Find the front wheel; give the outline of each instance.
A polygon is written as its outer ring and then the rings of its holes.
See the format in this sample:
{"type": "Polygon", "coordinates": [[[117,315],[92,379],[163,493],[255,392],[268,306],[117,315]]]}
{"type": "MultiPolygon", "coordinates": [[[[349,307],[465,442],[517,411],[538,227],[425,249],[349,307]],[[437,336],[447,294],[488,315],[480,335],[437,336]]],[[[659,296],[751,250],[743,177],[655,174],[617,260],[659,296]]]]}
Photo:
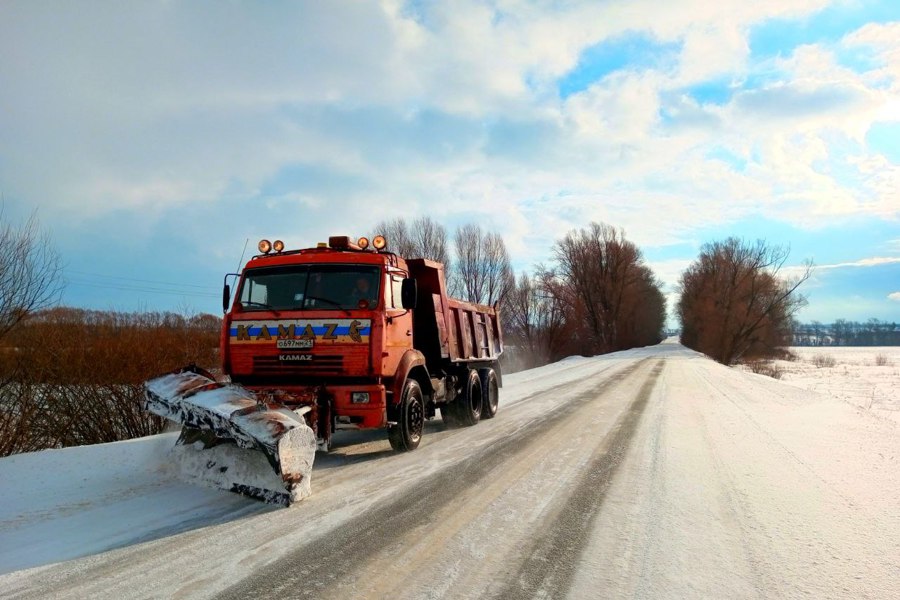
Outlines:
{"type": "Polygon", "coordinates": [[[424,428],[424,401],[421,389],[417,381],[410,379],[405,382],[397,414],[397,424],[389,426],[388,435],[391,446],[395,451],[403,452],[413,450],[417,448],[421,440],[424,428]]]}

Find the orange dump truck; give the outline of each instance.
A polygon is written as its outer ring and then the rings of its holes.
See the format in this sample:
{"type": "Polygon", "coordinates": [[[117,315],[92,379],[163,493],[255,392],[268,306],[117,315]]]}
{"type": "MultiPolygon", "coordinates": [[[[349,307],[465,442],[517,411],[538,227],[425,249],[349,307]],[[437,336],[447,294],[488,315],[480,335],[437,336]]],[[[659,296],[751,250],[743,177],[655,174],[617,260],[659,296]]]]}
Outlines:
{"type": "Polygon", "coordinates": [[[302,482],[308,491],[311,439],[319,449],[329,449],[335,430],[386,428],[391,445],[397,451],[414,450],[420,443],[426,419],[434,417],[439,407],[444,421],[465,427],[496,415],[501,377],[498,361],[503,349],[498,309],[449,298],[443,265],[426,259],[407,260],[387,250],[385,240],[380,235],[371,242],[340,236],[312,248],[286,251],[282,243],[259,242],[260,254],[250,259],[239,276],[233,299],[227,283],[223,295],[224,316],[221,349],[223,372],[230,376],[231,384],[216,383],[211,375],[191,367],[147,382],[147,409],[185,425],[180,443],[209,449],[231,442],[244,449],[261,451],[287,490],[277,489],[272,499],[266,486],[231,481],[223,487],[272,501],[289,503],[302,482]]]}

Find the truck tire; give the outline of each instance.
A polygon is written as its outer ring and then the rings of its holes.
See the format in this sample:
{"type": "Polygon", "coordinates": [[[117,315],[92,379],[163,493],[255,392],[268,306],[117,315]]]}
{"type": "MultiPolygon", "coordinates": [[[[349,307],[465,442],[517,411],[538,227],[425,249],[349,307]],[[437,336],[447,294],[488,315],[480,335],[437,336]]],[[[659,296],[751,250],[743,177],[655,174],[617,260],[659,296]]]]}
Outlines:
{"type": "Polygon", "coordinates": [[[483,368],[478,371],[481,385],[483,400],[483,406],[481,416],[482,419],[489,419],[494,417],[498,411],[499,395],[499,388],[497,376],[493,368],[483,368]]]}
{"type": "Polygon", "coordinates": [[[395,451],[404,452],[416,449],[420,443],[424,429],[424,418],[425,410],[423,394],[417,381],[408,378],[404,385],[401,399],[397,411],[397,424],[389,426],[388,435],[391,446],[395,451]]]}
{"type": "Polygon", "coordinates": [[[455,400],[456,416],[461,426],[471,426],[477,424],[481,417],[483,412],[483,398],[481,380],[477,371],[473,369],[468,371],[469,373],[464,385],[463,393],[455,400]]]}

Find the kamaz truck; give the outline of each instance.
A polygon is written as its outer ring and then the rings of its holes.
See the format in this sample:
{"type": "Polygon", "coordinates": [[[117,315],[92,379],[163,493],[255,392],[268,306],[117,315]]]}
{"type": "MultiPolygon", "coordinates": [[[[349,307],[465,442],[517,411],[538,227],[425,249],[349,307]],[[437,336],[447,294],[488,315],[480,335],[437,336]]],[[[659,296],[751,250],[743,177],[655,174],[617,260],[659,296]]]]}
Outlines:
{"type": "Polygon", "coordinates": [[[498,308],[470,303],[449,297],[443,264],[425,259],[406,259],[388,250],[384,237],[352,239],[339,235],[308,249],[286,250],[282,241],[260,241],[259,254],[251,258],[240,273],[227,276],[223,291],[224,314],[220,347],[224,380],[192,366],[146,382],[147,409],[184,425],[177,446],[182,462],[203,473],[198,476],[227,489],[286,505],[308,494],[314,452],[330,449],[336,430],[385,428],[392,448],[403,453],[419,447],[426,420],[439,414],[450,426],[470,426],[496,415],[502,379],[498,361],[503,350],[498,308]],[[276,474],[275,486],[259,469],[276,474]],[[228,282],[236,278],[234,294],[228,282]]]}

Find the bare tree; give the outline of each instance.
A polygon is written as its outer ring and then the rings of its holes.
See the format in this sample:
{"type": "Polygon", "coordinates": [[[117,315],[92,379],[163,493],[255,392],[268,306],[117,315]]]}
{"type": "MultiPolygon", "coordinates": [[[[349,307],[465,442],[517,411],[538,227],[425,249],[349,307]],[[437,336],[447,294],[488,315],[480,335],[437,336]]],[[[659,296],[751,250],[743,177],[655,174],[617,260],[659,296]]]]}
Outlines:
{"type": "Polygon", "coordinates": [[[789,254],[788,247],[772,246],[760,239],[754,244],[733,238],[704,245],[697,260],[683,273],[680,284],[681,298],[678,309],[682,325],[682,343],[707,355],[724,364],[733,364],[741,360],[775,357],[778,348],[791,344],[793,315],[807,302],[796,290],[810,276],[812,265],[808,263],[800,275],[791,279],[782,279],[779,274],[789,254]]]}
{"type": "Polygon", "coordinates": [[[403,218],[399,218],[378,223],[375,228],[376,234],[380,233],[388,239],[388,248],[394,252],[406,258],[425,258],[443,263],[447,272],[452,268],[449,251],[447,229],[428,216],[416,218],[409,226],[403,218]]]}
{"type": "Polygon", "coordinates": [[[406,221],[401,217],[395,219],[386,221],[382,221],[376,224],[374,234],[377,235],[383,235],[387,240],[389,250],[405,258],[415,258],[415,246],[410,234],[406,221]]]}
{"type": "Polygon", "coordinates": [[[570,289],[566,296],[572,303],[570,311],[583,313],[584,322],[589,336],[589,352],[602,353],[640,345],[646,345],[659,342],[665,319],[665,304],[658,283],[644,264],[640,251],[633,243],[625,239],[623,231],[602,223],[591,223],[587,228],[571,232],[556,244],[555,251],[561,282],[570,289]],[[633,308],[637,302],[645,306],[652,302],[652,310],[641,314],[633,308]]]}
{"type": "Polygon", "coordinates": [[[536,276],[532,277],[524,272],[510,291],[502,313],[507,336],[515,347],[519,349],[521,368],[533,368],[564,357],[572,337],[567,330],[570,325],[563,302],[546,284],[553,279],[553,274],[538,265],[536,276]]]}
{"type": "Polygon", "coordinates": [[[502,237],[497,232],[490,232],[485,235],[482,242],[484,246],[485,294],[484,303],[491,305],[498,303],[503,303],[515,284],[515,280],[509,256],[502,237]]]}
{"type": "Polygon", "coordinates": [[[0,339],[30,314],[57,302],[61,294],[63,283],[61,258],[50,242],[49,236],[39,228],[36,215],[32,214],[23,226],[19,227],[4,221],[0,212],[0,339]]]}
{"type": "Polygon", "coordinates": [[[474,224],[467,224],[457,227],[454,238],[457,263],[455,268],[452,272],[452,281],[451,286],[455,294],[473,302],[478,302],[484,294],[484,275],[481,267],[483,263],[481,238],[483,234],[481,228],[474,224]]]}
{"type": "Polygon", "coordinates": [[[448,236],[446,228],[429,217],[425,216],[415,219],[412,223],[409,230],[409,236],[414,247],[415,257],[431,259],[444,264],[448,273],[452,266],[448,242],[448,236]]]}
{"type": "Polygon", "coordinates": [[[455,291],[471,302],[492,305],[496,303],[503,303],[515,283],[510,260],[502,237],[495,232],[484,233],[480,226],[475,224],[467,224],[457,228],[454,239],[457,260],[453,275],[455,282],[455,291]]]}

